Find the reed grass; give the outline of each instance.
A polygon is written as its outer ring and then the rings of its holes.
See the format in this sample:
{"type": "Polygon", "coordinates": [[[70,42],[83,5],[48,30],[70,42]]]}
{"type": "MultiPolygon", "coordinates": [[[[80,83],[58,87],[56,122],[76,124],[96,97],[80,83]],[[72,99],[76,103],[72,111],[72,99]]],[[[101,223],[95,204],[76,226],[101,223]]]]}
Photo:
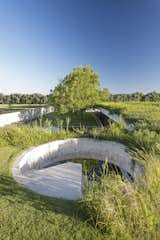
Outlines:
{"type": "Polygon", "coordinates": [[[145,167],[145,174],[140,181],[136,181],[132,184],[126,181],[119,176],[110,173],[106,177],[105,175],[101,178],[101,182],[95,182],[89,190],[85,193],[85,198],[81,200],[80,204],[85,215],[87,220],[105,236],[106,236],[106,239],[124,239],[128,240],[133,239],[138,240],[145,239],[160,239],[160,162],[156,155],[142,153],[141,158],[145,159],[146,164],[145,167]]]}

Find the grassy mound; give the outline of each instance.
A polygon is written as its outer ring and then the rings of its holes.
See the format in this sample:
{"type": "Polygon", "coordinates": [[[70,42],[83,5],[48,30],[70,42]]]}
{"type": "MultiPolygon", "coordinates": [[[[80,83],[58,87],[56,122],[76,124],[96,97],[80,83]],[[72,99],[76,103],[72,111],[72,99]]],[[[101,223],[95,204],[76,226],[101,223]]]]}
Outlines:
{"type": "Polygon", "coordinates": [[[147,129],[139,129],[133,132],[129,132],[121,125],[111,124],[109,128],[105,129],[95,129],[89,130],[81,129],[75,133],[63,130],[59,132],[53,132],[45,130],[32,129],[30,126],[11,126],[0,129],[0,239],[4,240],[9,239],[19,240],[40,239],[44,240],[57,239],[67,240],[78,239],[88,240],[92,239],[96,240],[111,239],[160,239],[160,161],[158,155],[160,152],[160,136],[157,131],[151,131],[147,129]],[[86,198],[79,202],[76,202],[42,196],[24,188],[16,183],[12,177],[10,171],[15,157],[30,146],[34,146],[57,139],[64,139],[70,137],[76,137],[79,136],[88,136],[101,139],[115,140],[126,144],[134,153],[134,159],[142,164],[144,169],[145,174],[141,181],[131,184],[112,174],[101,178],[101,184],[95,183],[90,191],[86,193],[86,198]]]}

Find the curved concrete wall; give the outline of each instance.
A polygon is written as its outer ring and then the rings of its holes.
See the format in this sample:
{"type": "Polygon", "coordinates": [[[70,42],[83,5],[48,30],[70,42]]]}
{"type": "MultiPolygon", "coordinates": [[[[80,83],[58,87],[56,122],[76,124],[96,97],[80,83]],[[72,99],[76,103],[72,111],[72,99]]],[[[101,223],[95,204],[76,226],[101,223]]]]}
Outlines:
{"type": "Polygon", "coordinates": [[[0,114],[0,127],[3,127],[10,124],[22,121],[29,121],[43,115],[54,111],[54,108],[52,107],[45,107],[41,108],[36,108],[22,111],[18,112],[9,113],[5,114],[0,114]]]}
{"type": "Polygon", "coordinates": [[[52,165],[52,164],[63,160],[72,159],[92,159],[101,160],[105,161],[106,159],[110,162],[124,169],[132,175],[140,176],[140,168],[136,165],[133,164],[132,159],[125,146],[119,143],[114,142],[110,141],[98,140],[87,138],[72,138],[74,139],[60,140],[55,141],[35,147],[34,147],[25,152],[19,157],[17,159],[14,164],[12,171],[14,177],[18,180],[18,177],[23,175],[27,172],[33,169],[41,169],[48,166],[52,165]]]}

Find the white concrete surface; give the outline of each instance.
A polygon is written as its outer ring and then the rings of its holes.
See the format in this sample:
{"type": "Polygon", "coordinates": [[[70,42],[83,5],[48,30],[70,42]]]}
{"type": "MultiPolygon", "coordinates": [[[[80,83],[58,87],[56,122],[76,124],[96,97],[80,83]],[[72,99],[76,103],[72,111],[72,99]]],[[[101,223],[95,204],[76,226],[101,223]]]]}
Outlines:
{"type": "Polygon", "coordinates": [[[63,198],[71,200],[76,200],[80,198],[81,194],[81,189],[82,169],[82,165],[77,163],[75,163],[68,162],[62,164],[39,170],[33,170],[29,171],[24,175],[19,178],[21,184],[30,189],[41,194],[49,196],[53,196],[59,198],[63,198]]]}
{"type": "MultiPolygon", "coordinates": [[[[101,160],[105,161],[106,159],[110,162],[124,169],[128,172],[133,176],[138,177],[140,176],[140,168],[136,165],[133,164],[132,159],[125,146],[119,143],[103,140],[97,140],[89,138],[75,138],[71,139],[63,140],[58,140],[32,148],[25,152],[19,157],[15,161],[12,171],[13,176],[17,182],[30,189],[35,191],[46,195],[58,197],[69,198],[65,192],[67,191],[71,193],[76,191],[75,195],[77,196],[77,194],[80,188],[78,187],[81,183],[79,172],[75,170],[75,174],[73,180],[73,184],[67,184],[69,178],[73,175],[74,169],[70,168],[65,173],[64,169],[61,169],[62,166],[58,166],[51,168],[45,168],[45,167],[64,160],[71,159],[92,159],[101,160]],[[68,187],[63,187],[65,180],[68,187]],[[77,190],[74,189],[76,184],[77,188],[76,186],[77,190]],[[57,193],[59,188],[60,192],[61,193],[57,193]]],[[[72,197],[72,193],[70,198],[71,199],[75,199],[76,197],[72,197]]]]}
{"type": "Polygon", "coordinates": [[[43,107],[41,108],[36,108],[22,111],[18,112],[14,112],[5,114],[0,114],[0,127],[3,127],[10,124],[22,121],[28,121],[36,118],[43,115],[54,111],[54,108],[52,107],[43,107]]]}

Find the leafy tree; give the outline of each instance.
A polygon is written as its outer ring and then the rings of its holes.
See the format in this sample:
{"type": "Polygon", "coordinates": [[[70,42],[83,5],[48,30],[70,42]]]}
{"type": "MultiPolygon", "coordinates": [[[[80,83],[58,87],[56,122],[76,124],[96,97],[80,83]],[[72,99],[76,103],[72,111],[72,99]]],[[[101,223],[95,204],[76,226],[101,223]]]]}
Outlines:
{"type": "Polygon", "coordinates": [[[160,101],[160,94],[154,91],[154,92],[147,93],[145,96],[144,94],[143,101],[160,101]]]}
{"type": "Polygon", "coordinates": [[[0,104],[4,103],[3,102],[4,96],[1,92],[0,94],[0,104]]]}
{"type": "Polygon", "coordinates": [[[107,88],[103,88],[105,89],[99,90],[99,95],[100,101],[107,101],[109,99],[110,95],[110,93],[108,89],[107,88]]]}
{"type": "Polygon", "coordinates": [[[72,72],[67,75],[55,88],[51,95],[50,99],[50,103],[54,106],[57,111],[61,112],[76,111],[80,109],[86,108],[86,107],[95,105],[98,101],[106,97],[105,101],[109,97],[109,93],[107,89],[101,90],[100,89],[99,75],[92,69],[90,65],[85,65],[87,66],[82,66],[74,68],[72,72]]]}

